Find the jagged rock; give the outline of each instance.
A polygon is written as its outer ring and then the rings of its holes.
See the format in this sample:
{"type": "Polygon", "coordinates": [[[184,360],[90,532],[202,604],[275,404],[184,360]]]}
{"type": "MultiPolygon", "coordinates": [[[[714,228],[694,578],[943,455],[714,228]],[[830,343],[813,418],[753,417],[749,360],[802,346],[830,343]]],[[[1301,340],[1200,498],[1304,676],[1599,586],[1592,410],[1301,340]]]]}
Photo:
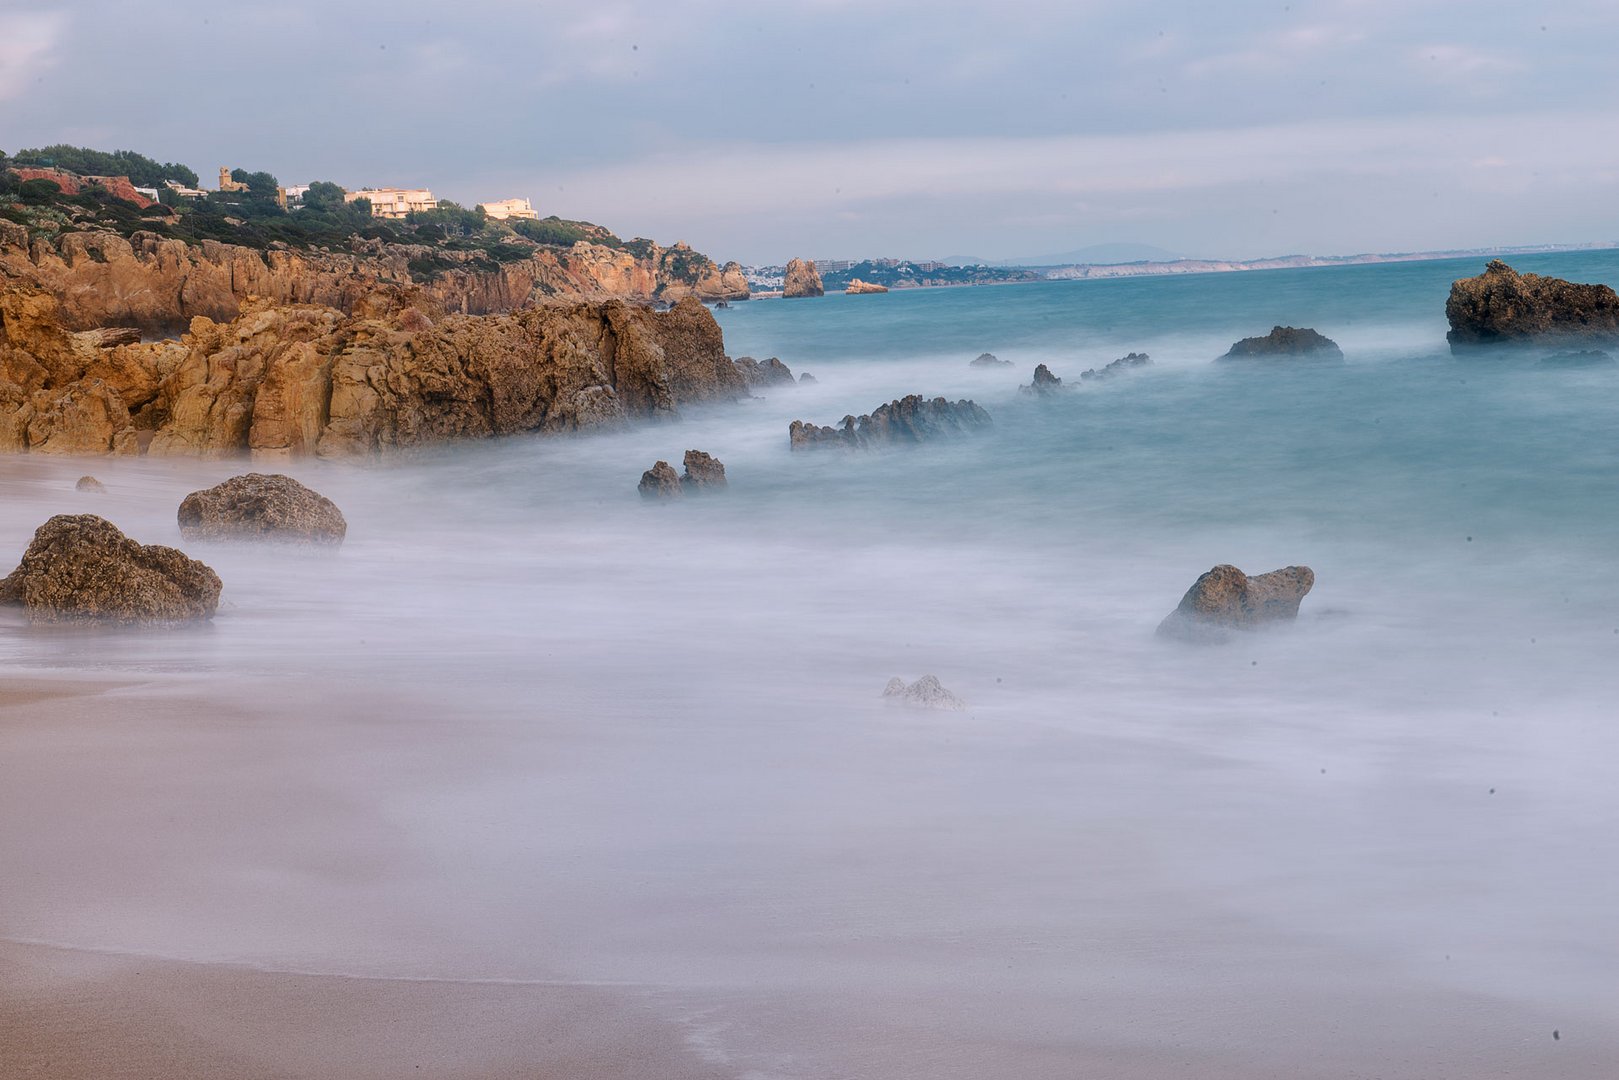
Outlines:
{"type": "Polygon", "coordinates": [[[806,372],[802,372],[798,378],[798,382],[803,385],[815,384],[817,381],[812,375],[806,372]]]}
{"type": "Polygon", "coordinates": [[[1044,363],[1037,365],[1034,372],[1031,385],[1019,388],[1021,393],[1042,396],[1052,395],[1062,391],[1062,380],[1053,374],[1044,363]]]}
{"type": "Polygon", "coordinates": [[[1276,326],[1267,336],[1242,339],[1235,343],[1221,359],[1257,359],[1306,356],[1323,359],[1343,359],[1342,351],[1336,343],[1312,329],[1276,326]]]}
{"type": "Polygon", "coordinates": [[[925,675],[909,686],[899,676],[889,680],[883,692],[883,698],[911,706],[936,709],[963,710],[966,704],[957,696],[944,688],[935,675],[925,675]]]}
{"type": "Polygon", "coordinates": [[[644,472],[637,488],[644,499],[662,499],[679,497],[684,493],[681,478],[667,461],[659,460],[652,468],[644,472]]]}
{"type": "Polygon", "coordinates": [[[793,421],[789,428],[790,448],[794,450],[831,446],[849,448],[864,447],[880,443],[916,443],[970,433],[991,425],[989,414],[969,399],[952,403],[941,397],[929,400],[919,395],[910,395],[881,406],[868,415],[845,417],[839,427],[817,426],[804,421],[793,421]]]}
{"type": "Polygon", "coordinates": [[[684,472],[681,478],[682,485],[689,489],[696,490],[725,488],[727,484],[724,465],[716,458],[705,452],[696,450],[686,450],[683,460],[684,472]]]}
{"type": "Polygon", "coordinates": [[[77,491],[104,492],[107,490],[104,484],[93,476],[86,475],[80,477],[74,486],[77,491]]]}
{"type": "Polygon", "coordinates": [[[286,475],[250,473],[231,478],[214,487],[189,494],[178,508],[178,523],[182,536],[189,540],[265,540],[340,545],[346,534],[346,521],[336,504],[286,475]]]}
{"type": "Polygon", "coordinates": [[[782,294],[784,298],[819,297],[824,295],[824,287],[822,279],[813,262],[795,258],[789,261],[786,267],[782,294]]]}
{"type": "Polygon", "coordinates": [[[1619,295],[1607,285],[1573,283],[1559,278],[1519,273],[1500,260],[1492,260],[1481,275],[1454,281],[1444,310],[1451,328],[1446,337],[1453,347],[1552,337],[1619,339],[1619,295]]]}
{"type": "Polygon", "coordinates": [[[1612,355],[1602,350],[1580,350],[1553,354],[1543,357],[1537,362],[1537,366],[1547,368],[1581,368],[1614,366],[1616,362],[1612,355]]]}
{"type": "Polygon", "coordinates": [[[750,356],[734,358],[732,362],[747,387],[751,388],[766,387],[774,385],[795,385],[795,379],[789,367],[777,358],[773,357],[761,362],[750,356]]]}
{"type": "Polygon", "coordinates": [[[0,604],[23,606],[32,621],[100,620],[121,623],[170,624],[211,617],[216,610],[222,585],[213,569],[175,549],[158,545],[142,545],[127,537],[111,523],[94,515],[55,515],[36,532],[18,568],[0,582],[0,604]]]}
{"type": "Polygon", "coordinates": [[[1012,362],[999,359],[993,354],[985,352],[970,362],[969,367],[1008,367],[1013,366],[1012,362]]]}
{"type": "Polygon", "coordinates": [[[849,295],[876,294],[889,292],[889,288],[879,284],[866,282],[857,278],[852,278],[846,287],[845,292],[849,295]]]}
{"type": "Polygon", "coordinates": [[[1110,378],[1123,373],[1129,369],[1152,364],[1149,354],[1131,352],[1125,356],[1109,363],[1100,369],[1089,369],[1081,373],[1080,380],[1093,380],[1110,378]]]}
{"type": "Polygon", "coordinates": [[[1157,633],[1161,636],[1210,641],[1223,640],[1228,630],[1253,628],[1272,622],[1294,621],[1303,597],[1313,588],[1314,574],[1308,566],[1293,566],[1250,577],[1234,566],[1222,563],[1201,576],[1186,593],[1177,608],[1160,623],[1157,633]]]}

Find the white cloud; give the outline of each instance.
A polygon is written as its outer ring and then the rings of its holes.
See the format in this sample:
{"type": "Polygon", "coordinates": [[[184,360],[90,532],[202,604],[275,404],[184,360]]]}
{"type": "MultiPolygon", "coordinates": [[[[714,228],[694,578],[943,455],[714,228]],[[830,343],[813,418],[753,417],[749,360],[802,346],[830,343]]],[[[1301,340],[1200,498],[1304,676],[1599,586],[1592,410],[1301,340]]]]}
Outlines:
{"type": "Polygon", "coordinates": [[[55,46],[61,39],[67,23],[66,14],[59,12],[0,12],[0,102],[21,97],[38,75],[55,61],[55,46]]]}

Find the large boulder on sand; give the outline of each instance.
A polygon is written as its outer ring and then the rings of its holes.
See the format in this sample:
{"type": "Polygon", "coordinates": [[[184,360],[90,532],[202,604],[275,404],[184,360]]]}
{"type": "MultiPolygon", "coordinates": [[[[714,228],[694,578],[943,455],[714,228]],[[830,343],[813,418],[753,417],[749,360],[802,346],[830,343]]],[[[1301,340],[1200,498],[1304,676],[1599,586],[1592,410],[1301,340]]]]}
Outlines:
{"type": "Polygon", "coordinates": [[[1550,337],[1619,339],[1619,295],[1607,285],[1574,283],[1559,278],[1519,273],[1500,260],[1492,260],[1481,275],[1454,281],[1445,309],[1451,328],[1446,337],[1453,347],[1550,337]]]}
{"type": "Polygon", "coordinates": [[[971,433],[991,425],[990,415],[973,401],[964,399],[953,403],[940,396],[930,400],[918,395],[910,395],[878,407],[871,415],[845,416],[839,427],[819,426],[803,421],[793,421],[789,427],[790,449],[795,450],[824,447],[859,448],[882,443],[916,443],[971,433]]]}
{"type": "Polygon", "coordinates": [[[140,545],[103,518],[93,515],[57,515],[45,523],[36,532],[17,569],[0,581],[0,604],[23,606],[32,621],[102,620],[107,622],[170,624],[211,617],[216,609],[223,584],[211,568],[166,545],[140,545]]]}
{"type": "Polygon", "coordinates": [[[1342,351],[1336,343],[1313,329],[1276,326],[1268,335],[1243,339],[1233,344],[1221,360],[1289,358],[1309,357],[1317,359],[1343,359],[1342,351]]]}
{"type": "Polygon", "coordinates": [[[1313,588],[1314,574],[1308,566],[1293,566],[1251,577],[1233,565],[1222,564],[1201,575],[1184,596],[1178,607],[1160,623],[1157,633],[1162,636],[1194,640],[1223,640],[1227,631],[1250,629],[1269,623],[1295,621],[1302,598],[1313,588]]]}
{"type": "Polygon", "coordinates": [[[820,275],[813,261],[794,258],[789,261],[786,267],[782,294],[784,298],[819,297],[824,295],[824,286],[820,275]]]}
{"type": "Polygon", "coordinates": [[[333,502],[285,475],[251,473],[234,477],[212,488],[191,493],[182,501],[177,516],[182,537],[195,540],[269,540],[340,545],[346,533],[346,520],[333,502]]]}

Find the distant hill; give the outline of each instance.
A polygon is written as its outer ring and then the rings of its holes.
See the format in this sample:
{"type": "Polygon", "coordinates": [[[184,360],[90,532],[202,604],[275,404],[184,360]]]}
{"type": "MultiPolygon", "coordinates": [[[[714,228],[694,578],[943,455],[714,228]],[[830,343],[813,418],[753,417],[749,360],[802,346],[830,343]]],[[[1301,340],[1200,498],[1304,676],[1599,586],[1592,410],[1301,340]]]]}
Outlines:
{"type": "Polygon", "coordinates": [[[1106,265],[1140,262],[1172,262],[1186,257],[1152,245],[1131,243],[1104,243],[1055,254],[998,260],[992,265],[1019,266],[1106,265]]]}

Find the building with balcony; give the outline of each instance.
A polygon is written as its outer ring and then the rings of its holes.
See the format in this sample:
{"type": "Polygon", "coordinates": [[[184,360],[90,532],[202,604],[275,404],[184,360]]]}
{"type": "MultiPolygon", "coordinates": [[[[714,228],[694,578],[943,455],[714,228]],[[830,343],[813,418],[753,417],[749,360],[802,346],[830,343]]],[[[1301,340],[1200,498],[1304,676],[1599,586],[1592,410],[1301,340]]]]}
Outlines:
{"type": "Polygon", "coordinates": [[[362,198],[370,201],[372,217],[404,219],[409,213],[432,210],[438,208],[438,202],[429,189],[369,188],[345,193],[345,203],[352,203],[362,198]]]}
{"type": "Polygon", "coordinates": [[[478,204],[478,208],[482,210],[489,219],[496,220],[520,219],[527,220],[538,220],[538,215],[527,198],[514,198],[478,204]]]}

